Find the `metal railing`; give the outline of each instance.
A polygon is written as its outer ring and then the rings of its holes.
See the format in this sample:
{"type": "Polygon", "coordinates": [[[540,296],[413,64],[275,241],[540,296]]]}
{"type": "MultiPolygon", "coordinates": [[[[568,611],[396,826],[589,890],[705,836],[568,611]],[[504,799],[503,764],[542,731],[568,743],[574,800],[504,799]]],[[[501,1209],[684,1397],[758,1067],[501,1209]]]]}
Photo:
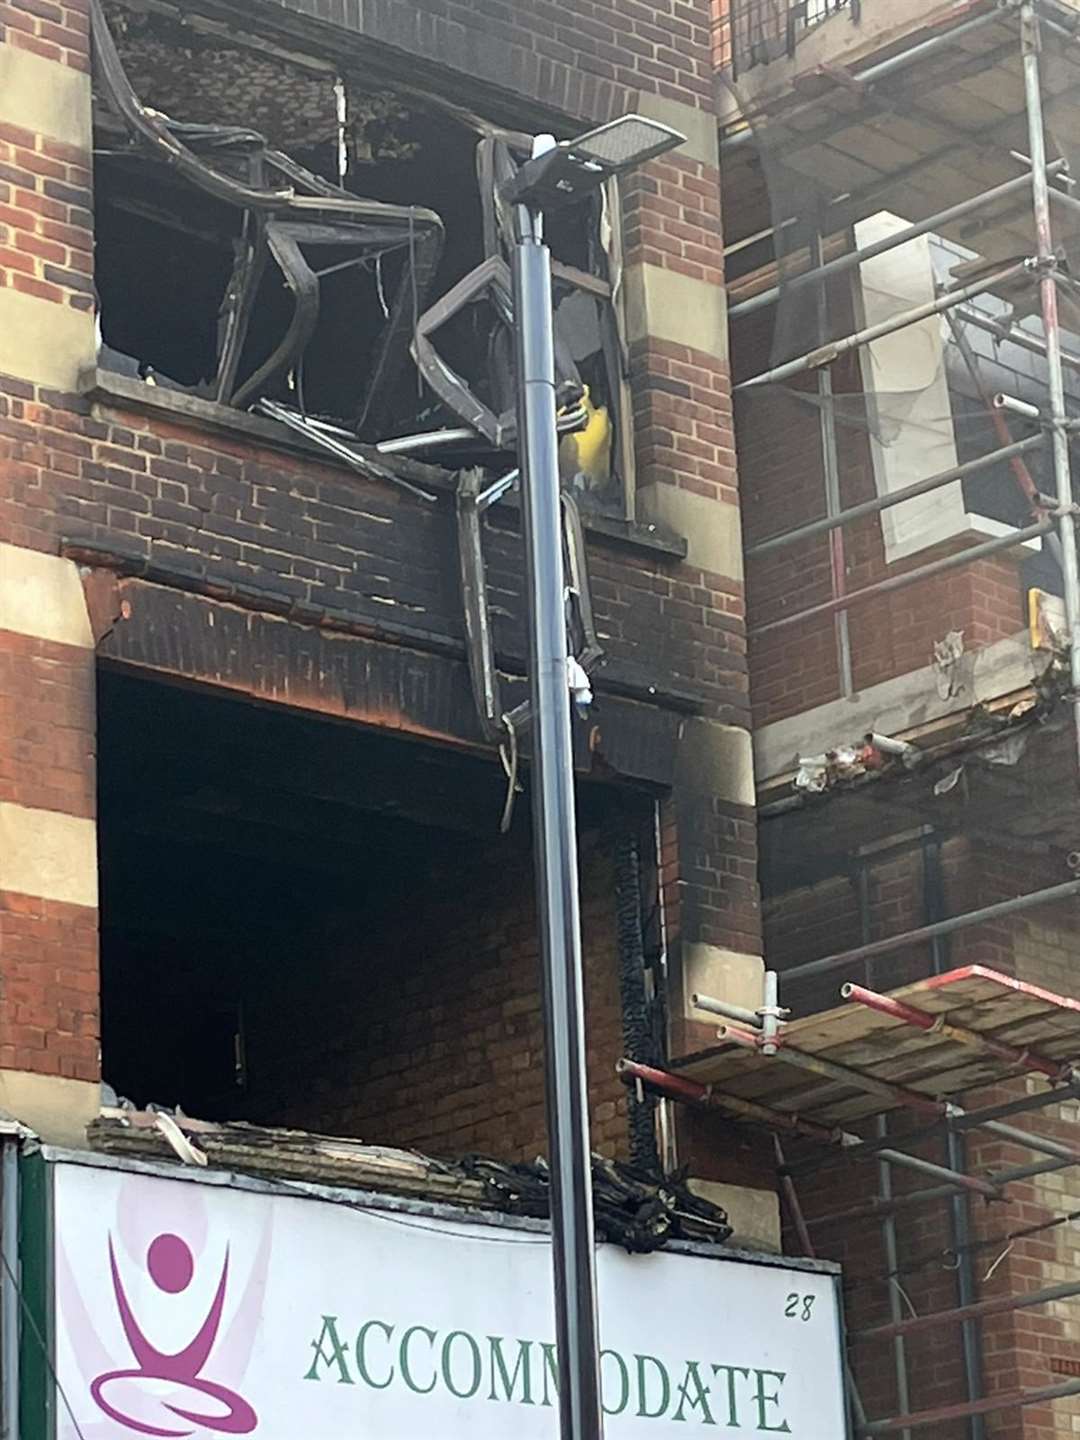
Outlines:
{"type": "Polygon", "coordinates": [[[859,19],[862,0],[719,0],[717,39],[718,64],[734,78],[750,69],[781,57],[794,55],[798,43],[806,33],[837,13],[846,12],[854,22],[859,19]]]}

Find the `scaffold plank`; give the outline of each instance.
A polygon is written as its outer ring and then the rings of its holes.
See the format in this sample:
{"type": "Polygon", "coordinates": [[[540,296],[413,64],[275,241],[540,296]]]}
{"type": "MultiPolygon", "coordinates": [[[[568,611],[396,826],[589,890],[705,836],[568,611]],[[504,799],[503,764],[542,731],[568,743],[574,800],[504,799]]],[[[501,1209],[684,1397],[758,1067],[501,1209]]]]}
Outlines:
{"type": "Polygon", "coordinates": [[[1049,1061],[1064,1067],[1080,1056],[1080,1002],[978,966],[968,966],[903,987],[886,997],[932,1017],[952,1029],[925,1031],[892,1016],[854,1003],[788,1023],[782,1031],[778,1053],[772,1058],[727,1041],[676,1063],[672,1069],[742,1100],[755,1101],[832,1126],[900,1107],[878,1094],[827,1076],[817,1080],[805,1067],[785,1060],[784,1047],[884,1082],[936,1098],[946,1098],[1012,1078],[1049,1061]],[[1032,1056],[1027,1066],[985,1047],[1008,1046],[1032,1056]],[[972,1032],[974,1043],[956,1037],[958,1032],[972,1032]]]}

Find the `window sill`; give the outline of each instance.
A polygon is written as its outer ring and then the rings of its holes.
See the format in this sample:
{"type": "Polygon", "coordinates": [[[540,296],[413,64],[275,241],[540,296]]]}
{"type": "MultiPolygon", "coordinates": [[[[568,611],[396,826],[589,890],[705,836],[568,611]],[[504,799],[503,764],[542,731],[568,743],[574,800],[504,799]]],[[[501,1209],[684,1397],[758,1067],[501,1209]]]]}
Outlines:
{"type": "MultiPolygon", "coordinates": [[[[986,516],[966,511],[957,517],[956,523],[941,526],[940,531],[932,534],[924,532],[917,537],[902,543],[886,542],[885,551],[886,564],[891,565],[933,549],[947,542],[963,539],[974,543],[1003,537],[1015,531],[1016,527],[986,516]]],[[[1035,551],[1040,550],[1040,541],[1037,537],[1023,542],[1017,547],[1035,551]]]]}
{"type": "MultiPolygon", "coordinates": [[[[350,475],[354,473],[344,464],[277,421],[97,368],[85,372],[79,389],[89,400],[105,404],[120,404],[147,414],[166,416],[230,438],[241,437],[251,442],[311,458],[350,475]]],[[[590,539],[675,560],[685,559],[687,548],[686,540],[660,526],[612,516],[582,512],[582,523],[590,539]]],[[[454,473],[443,468],[372,452],[379,464],[399,474],[401,478],[450,496],[454,491],[454,473]]],[[[515,514],[518,509],[517,498],[511,495],[502,503],[515,514]]]]}
{"type": "MultiPolygon", "coordinates": [[[[121,403],[144,413],[164,415],[187,422],[199,428],[234,438],[240,437],[281,450],[310,457],[315,456],[325,463],[350,473],[349,468],[287,427],[271,419],[102,369],[94,369],[83,373],[81,390],[90,400],[105,403],[121,403]]],[[[411,481],[452,493],[452,473],[444,469],[397,457],[374,456],[380,465],[411,481]]]]}

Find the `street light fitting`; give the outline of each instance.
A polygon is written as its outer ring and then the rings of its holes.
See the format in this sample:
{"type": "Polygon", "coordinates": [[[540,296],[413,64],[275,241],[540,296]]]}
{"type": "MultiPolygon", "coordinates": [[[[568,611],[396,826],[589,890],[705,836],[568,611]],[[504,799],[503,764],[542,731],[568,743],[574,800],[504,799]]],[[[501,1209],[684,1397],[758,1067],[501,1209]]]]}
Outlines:
{"type": "Polygon", "coordinates": [[[672,127],[639,115],[632,114],[620,117],[569,141],[550,142],[523,165],[504,190],[504,197],[508,202],[542,210],[559,208],[575,202],[602,184],[605,179],[632,169],[684,143],[686,137],[672,127]]]}
{"type": "Polygon", "coordinates": [[[559,1440],[602,1440],[603,1434],[582,972],[574,759],[570,707],[592,699],[588,679],[568,651],[559,464],[559,430],[550,252],[543,242],[543,211],[567,205],[597,188],[603,181],[682,143],[685,137],[668,126],[631,114],[565,143],[545,134],[533,138],[532,155],[501,193],[515,211],[512,274],[518,455],[522,484],[522,525],[525,551],[530,702],[534,725],[530,782],[543,995],[545,1088],[549,1150],[556,1352],[559,1376],[559,1440]]]}

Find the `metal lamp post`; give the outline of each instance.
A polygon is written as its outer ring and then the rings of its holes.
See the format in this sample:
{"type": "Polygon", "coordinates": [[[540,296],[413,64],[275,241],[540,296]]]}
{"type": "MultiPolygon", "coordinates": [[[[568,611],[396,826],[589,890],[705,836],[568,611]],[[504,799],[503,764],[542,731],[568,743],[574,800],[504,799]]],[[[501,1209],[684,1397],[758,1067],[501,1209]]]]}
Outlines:
{"type": "Polygon", "coordinates": [[[557,438],[550,254],[543,242],[543,211],[572,202],[615,175],[684,142],[678,131],[632,115],[562,145],[548,135],[534,139],[533,154],[506,189],[505,197],[513,206],[515,233],[512,270],[516,340],[517,416],[529,606],[530,684],[534,729],[532,810],[543,979],[546,1090],[561,1440],[598,1440],[602,1433],[589,1129],[587,1101],[575,807],[557,438]]]}

